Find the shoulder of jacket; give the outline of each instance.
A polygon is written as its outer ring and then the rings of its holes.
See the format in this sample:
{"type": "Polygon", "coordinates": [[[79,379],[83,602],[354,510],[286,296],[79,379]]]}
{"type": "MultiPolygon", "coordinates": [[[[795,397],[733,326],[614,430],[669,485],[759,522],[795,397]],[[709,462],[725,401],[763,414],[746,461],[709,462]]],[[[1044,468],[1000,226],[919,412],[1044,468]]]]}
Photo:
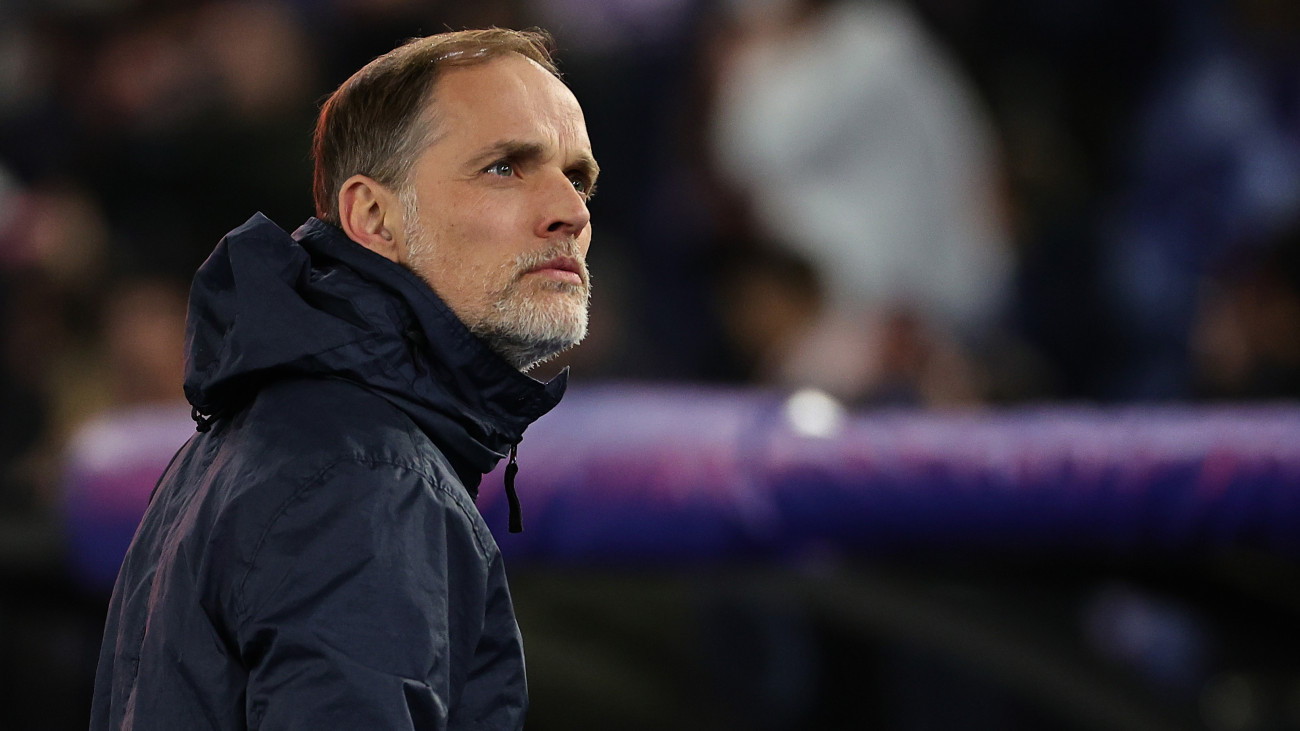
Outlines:
{"type": "Polygon", "coordinates": [[[409,461],[415,469],[427,462],[427,451],[437,448],[408,416],[382,397],[357,384],[334,378],[294,379],[272,384],[263,389],[244,410],[231,417],[227,439],[231,447],[251,453],[259,450],[290,458],[293,464],[313,474],[319,466],[346,457],[367,460],[383,459],[394,462],[409,461]]]}
{"type": "Polygon", "coordinates": [[[378,457],[344,456],[319,468],[316,473],[300,480],[290,491],[277,490],[278,502],[246,515],[243,556],[230,594],[236,617],[245,618],[271,580],[271,585],[300,574],[319,577],[348,571],[373,559],[390,562],[400,557],[403,566],[451,560],[466,569],[488,577],[499,560],[499,549],[474,505],[459,495],[454,476],[424,469],[420,465],[378,457]],[[250,581],[260,582],[261,590],[250,589],[250,581]]]}
{"type": "Polygon", "coordinates": [[[437,502],[461,515],[472,529],[479,552],[490,559],[496,552],[496,544],[471,498],[441,449],[403,413],[383,399],[354,384],[332,379],[276,388],[263,394],[244,412],[233,417],[225,436],[223,467],[226,479],[235,478],[239,484],[231,487],[227,509],[233,516],[263,524],[261,542],[287,509],[297,501],[344,502],[352,500],[397,504],[410,500],[437,502]],[[391,479],[357,480],[363,471],[375,475],[387,469],[391,479]]]}

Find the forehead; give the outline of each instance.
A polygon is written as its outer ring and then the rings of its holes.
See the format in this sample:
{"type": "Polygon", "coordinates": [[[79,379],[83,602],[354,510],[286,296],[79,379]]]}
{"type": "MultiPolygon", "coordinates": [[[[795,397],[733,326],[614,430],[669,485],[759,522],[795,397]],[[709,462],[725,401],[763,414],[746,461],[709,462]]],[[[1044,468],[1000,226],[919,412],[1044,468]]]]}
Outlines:
{"type": "Polygon", "coordinates": [[[590,145],[582,112],[575,96],[560,80],[530,59],[512,53],[480,64],[449,69],[437,82],[433,94],[436,135],[434,145],[472,146],[497,143],[505,139],[540,143],[566,153],[589,151],[590,145]]]}

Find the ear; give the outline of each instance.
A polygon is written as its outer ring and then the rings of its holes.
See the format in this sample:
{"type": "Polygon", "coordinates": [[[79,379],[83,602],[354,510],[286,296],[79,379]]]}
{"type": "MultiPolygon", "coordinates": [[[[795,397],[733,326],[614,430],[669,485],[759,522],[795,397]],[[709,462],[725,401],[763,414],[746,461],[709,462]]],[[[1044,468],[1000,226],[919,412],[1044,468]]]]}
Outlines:
{"type": "Polygon", "coordinates": [[[386,188],[368,176],[357,174],[346,180],[340,189],[338,202],[341,227],[350,239],[392,261],[398,262],[404,240],[401,217],[402,211],[396,196],[386,188]]]}

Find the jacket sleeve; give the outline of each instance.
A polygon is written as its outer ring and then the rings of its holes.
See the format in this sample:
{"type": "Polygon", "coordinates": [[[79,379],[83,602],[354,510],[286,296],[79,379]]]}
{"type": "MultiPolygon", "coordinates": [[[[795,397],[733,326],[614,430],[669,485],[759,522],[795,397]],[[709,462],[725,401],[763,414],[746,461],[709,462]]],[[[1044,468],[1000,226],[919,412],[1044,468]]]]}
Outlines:
{"type": "Polygon", "coordinates": [[[519,729],[524,727],[527,692],[522,661],[523,653],[522,643],[500,553],[496,552],[489,569],[487,602],[484,617],[484,625],[455,718],[464,718],[476,728],[493,729],[519,729]]]}
{"type": "Polygon", "coordinates": [[[336,728],[379,729],[445,729],[471,665],[483,628],[490,567],[498,563],[495,545],[467,498],[415,471],[388,463],[338,463],[301,487],[284,503],[253,553],[249,567],[232,594],[239,655],[248,671],[246,711],[249,728],[269,731],[336,728]]]}

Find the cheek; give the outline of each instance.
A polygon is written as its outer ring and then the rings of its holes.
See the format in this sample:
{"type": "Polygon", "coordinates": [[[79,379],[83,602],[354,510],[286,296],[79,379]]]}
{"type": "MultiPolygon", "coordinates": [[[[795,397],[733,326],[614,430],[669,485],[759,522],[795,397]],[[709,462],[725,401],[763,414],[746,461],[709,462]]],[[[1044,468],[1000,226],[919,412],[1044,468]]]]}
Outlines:
{"type": "Polygon", "coordinates": [[[490,257],[492,250],[498,248],[508,240],[505,235],[509,228],[507,212],[494,202],[489,194],[477,191],[473,194],[441,199],[440,205],[430,207],[427,215],[423,217],[428,230],[438,232],[434,238],[443,258],[454,259],[465,265],[473,266],[480,260],[490,257]]]}
{"type": "Polygon", "coordinates": [[[593,233],[592,226],[589,222],[587,226],[578,238],[577,242],[582,256],[585,258],[589,250],[593,233]]]}
{"type": "Polygon", "coordinates": [[[513,277],[513,263],[516,257],[526,249],[527,229],[523,228],[517,211],[491,192],[476,191],[454,201],[446,200],[436,213],[442,217],[440,221],[432,215],[425,219],[430,228],[436,227],[437,235],[433,237],[434,257],[440,270],[432,275],[452,297],[461,296],[476,300],[491,296],[500,291],[513,277]]]}
{"type": "Polygon", "coordinates": [[[486,259],[511,253],[528,231],[522,211],[507,191],[475,191],[472,195],[466,196],[450,213],[461,238],[471,244],[469,253],[486,259]]]}

